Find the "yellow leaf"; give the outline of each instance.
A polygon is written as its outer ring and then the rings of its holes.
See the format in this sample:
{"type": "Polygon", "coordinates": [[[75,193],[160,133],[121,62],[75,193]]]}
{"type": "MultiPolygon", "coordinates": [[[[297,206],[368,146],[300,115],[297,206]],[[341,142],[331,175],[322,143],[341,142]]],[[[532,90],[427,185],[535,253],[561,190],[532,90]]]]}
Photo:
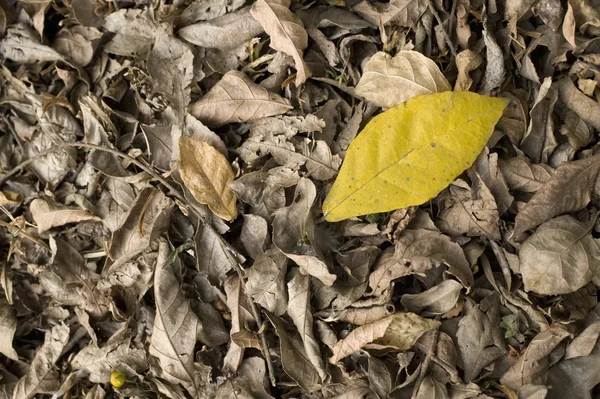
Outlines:
{"type": "Polygon", "coordinates": [[[180,154],[180,172],[182,180],[197,201],[208,206],[213,213],[226,220],[234,220],[237,216],[236,199],[235,194],[226,186],[234,179],[234,174],[228,161],[218,150],[200,139],[193,137],[181,137],[179,142],[180,154]]]}
{"type": "Polygon", "coordinates": [[[384,212],[421,204],[434,197],[472,164],[487,142],[507,103],[505,99],[487,97],[469,92],[444,92],[413,98],[375,117],[350,145],[340,172],[323,205],[323,211],[327,220],[333,222],[356,216],[379,212],[384,212]]]}

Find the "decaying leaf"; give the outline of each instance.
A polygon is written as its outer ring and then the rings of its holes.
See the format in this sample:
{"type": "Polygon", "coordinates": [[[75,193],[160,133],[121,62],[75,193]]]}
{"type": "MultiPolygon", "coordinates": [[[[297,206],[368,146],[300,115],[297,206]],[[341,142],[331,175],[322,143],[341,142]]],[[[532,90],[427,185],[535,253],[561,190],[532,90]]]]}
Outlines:
{"type": "Polygon", "coordinates": [[[379,52],[372,56],[364,67],[364,72],[356,88],[356,93],[380,107],[391,108],[415,96],[442,92],[451,90],[450,84],[433,61],[417,51],[400,51],[393,57],[384,52],[379,52]]]}
{"type": "Polygon", "coordinates": [[[292,108],[288,101],[274,93],[270,92],[261,86],[254,83],[243,73],[236,71],[232,71],[225,74],[221,80],[200,100],[190,105],[189,111],[195,117],[209,126],[219,126],[230,123],[241,122],[250,122],[266,117],[283,114],[292,108]]]}
{"type": "Polygon", "coordinates": [[[18,361],[18,355],[13,346],[13,339],[17,325],[17,319],[12,309],[6,305],[0,305],[0,353],[1,353],[8,358],[14,361],[18,361]]]}
{"type": "Polygon", "coordinates": [[[219,151],[201,139],[190,137],[181,137],[179,142],[180,162],[180,172],[182,180],[198,202],[205,204],[218,216],[228,221],[237,218],[236,196],[227,186],[235,177],[228,161],[219,151]]]}
{"type": "Polygon", "coordinates": [[[538,190],[534,196],[518,214],[515,220],[515,234],[517,235],[527,230],[535,227],[547,220],[559,215],[580,210],[587,205],[590,200],[594,182],[600,171],[600,157],[595,156],[578,161],[568,163],[558,168],[551,178],[538,190]]]}
{"type": "Polygon", "coordinates": [[[50,330],[46,332],[43,345],[38,350],[33,360],[27,373],[19,379],[13,391],[12,399],[32,399],[41,393],[54,393],[60,386],[60,382],[55,365],[68,341],[70,332],[69,327],[63,324],[58,324],[50,330]]]}
{"type": "Polygon", "coordinates": [[[303,57],[303,51],[308,45],[308,36],[302,22],[289,8],[291,0],[258,0],[252,5],[251,14],[262,26],[271,39],[270,46],[274,49],[285,53],[293,58],[297,72],[295,82],[297,86],[301,85],[311,76],[311,72],[309,68],[305,63],[303,57]]]}
{"type": "Polygon", "coordinates": [[[401,301],[402,305],[410,312],[419,313],[423,316],[440,315],[449,311],[455,306],[460,294],[461,289],[463,288],[461,284],[454,280],[445,280],[440,284],[430,289],[419,294],[406,294],[402,296],[401,301]]]}
{"type": "Polygon", "coordinates": [[[206,376],[206,365],[198,371],[194,363],[194,349],[199,321],[192,309],[188,300],[184,295],[174,274],[173,267],[168,257],[170,250],[166,241],[161,241],[155,274],[154,281],[154,291],[156,303],[156,312],[149,354],[157,358],[160,368],[159,374],[168,381],[177,384],[182,384],[193,396],[198,393],[206,376]]]}
{"type": "Polygon", "coordinates": [[[419,337],[425,332],[438,327],[440,323],[436,321],[422,318],[412,313],[397,313],[395,314],[370,324],[360,326],[353,330],[344,338],[334,345],[332,349],[333,355],[330,359],[331,364],[335,364],[341,359],[362,348],[370,349],[368,348],[378,349],[389,348],[393,350],[407,350],[411,348],[419,337]]]}
{"type": "Polygon", "coordinates": [[[85,371],[90,381],[97,383],[105,383],[110,380],[111,373],[115,370],[119,370],[125,373],[127,377],[132,378],[138,373],[144,372],[148,367],[148,363],[146,359],[146,353],[142,348],[130,348],[130,339],[122,343],[111,343],[99,349],[96,345],[89,345],[79,352],[73,360],[73,368],[77,370],[81,370],[85,371]]]}
{"type": "Polygon", "coordinates": [[[573,292],[584,286],[597,274],[600,267],[600,246],[590,233],[596,221],[594,216],[589,222],[580,222],[571,216],[565,215],[550,220],[542,224],[533,235],[524,242],[519,252],[520,268],[526,290],[546,295],[564,294],[573,292]]]}
{"type": "Polygon", "coordinates": [[[285,276],[287,269],[287,259],[281,252],[275,251],[269,251],[256,259],[252,267],[247,270],[245,275],[248,279],[246,286],[246,292],[258,303],[266,309],[280,317],[287,309],[287,291],[285,285],[285,276]]]}
{"type": "Polygon", "coordinates": [[[372,120],[361,134],[351,144],[340,172],[323,205],[323,211],[328,221],[338,221],[354,216],[387,211],[421,204],[436,195],[475,160],[487,140],[506,105],[502,100],[480,96],[469,92],[448,92],[418,97],[385,112],[372,120]]]}
{"type": "Polygon", "coordinates": [[[54,227],[58,227],[67,224],[85,221],[100,221],[100,218],[84,210],[71,208],[58,204],[54,204],[42,199],[36,199],[30,204],[30,209],[33,218],[38,227],[38,232],[42,233],[54,227]]]}

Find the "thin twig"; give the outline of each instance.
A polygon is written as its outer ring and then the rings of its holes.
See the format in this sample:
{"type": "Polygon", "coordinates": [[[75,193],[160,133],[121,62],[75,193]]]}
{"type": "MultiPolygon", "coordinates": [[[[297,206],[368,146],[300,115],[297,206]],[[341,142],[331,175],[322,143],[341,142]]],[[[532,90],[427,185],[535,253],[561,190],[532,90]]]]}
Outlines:
{"type": "Polygon", "coordinates": [[[429,0],[429,8],[433,14],[437,22],[440,26],[442,31],[442,33],[448,46],[450,51],[452,54],[455,59],[457,55],[457,54],[454,48],[454,46],[448,34],[444,28],[443,26],[443,22],[434,6],[432,0],[429,0]]]}
{"type": "Polygon", "coordinates": [[[28,166],[33,162],[38,159],[51,154],[57,151],[67,148],[85,148],[110,153],[126,160],[138,167],[149,174],[169,190],[171,195],[180,200],[181,202],[189,204],[185,197],[164,178],[143,163],[132,157],[119,151],[114,149],[93,144],[77,142],[65,143],[62,144],[40,153],[24,161],[15,167],[0,179],[0,187],[6,183],[10,178],[18,173],[28,166]]]}
{"type": "MultiPolygon", "coordinates": [[[[252,314],[256,321],[263,349],[263,352],[267,366],[270,381],[272,386],[275,387],[276,385],[276,380],[268,343],[264,329],[262,319],[259,311],[254,301],[250,300],[252,314]]],[[[237,262],[233,262],[235,271],[236,271],[240,279],[240,285],[245,293],[245,283],[243,278],[244,274],[241,267],[237,262]]]]}
{"type": "Polygon", "coordinates": [[[433,333],[432,341],[426,353],[426,356],[422,364],[420,372],[412,392],[411,399],[415,399],[418,393],[420,386],[427,374],[430,364],[435,353],[437,349],[437,345],[439,334],[438,328],[432,331],[432,335],[433,333]]]}

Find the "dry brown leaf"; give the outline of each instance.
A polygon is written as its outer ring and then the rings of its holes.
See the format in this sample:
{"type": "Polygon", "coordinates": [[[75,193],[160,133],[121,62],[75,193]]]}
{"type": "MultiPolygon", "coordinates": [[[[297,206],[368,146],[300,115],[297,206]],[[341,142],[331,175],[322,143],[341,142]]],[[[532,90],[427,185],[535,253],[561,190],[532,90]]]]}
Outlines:
{"type": "Polygon", "coordinates": [[[191,104],[188,110],[192,115],[209,126],[220,126],[230,123],[255,121],[266,117],[283,114],[292,108],[289,101],[253,82],[244,74],[238,71],[231,71],[226,73],[220,81],[200,100],[191,104]]]}
{"type": "Polygon", "coordinates": [[[373,323],[361,326],[353,330],[344,338],[334,345],[332,349],[333,355],[330,359],[331,364],[335,364],[340,360],[356,351],[371,344],[374,348],[389,348],[395,350],[406,350],[411,349],[414,344],[423,333],[429,330],[436,328],[441,324],[437,321],[422,318],[412,313],[397,313],[373,323]]]}
{"type": "Polygon", "coordinates": [[[433,61],[417,51],[400,51],[393,57],[384,52],[379,52],[371,57],[364,68],[364,72],[356,88],[356,93],[380,107],[391,108],[413,97],[451,90],[451,86],[438,67],[433,61]]]}
{"type": "Polygon", "coordinates": [[[63,324],[58,324],[45,333],[44,344],[38,349],[27,373],[21,377],[15,387],[12,395],[12,399],[32,399],[41,393],[54,393],[60,386],[60,381],[54,365],[61,355],[69,339],[70,332],[69,327],[63,324]]]}
{"type": "Polygon", "coordinates": [[[374,26],[385,25],[392,23],[399,26],[408,27],[413,27],[427,8],[428,2],[424,0],[392,0],[388,3],[373,2],[369,0],[363,0],[351,9],[359,14],[362,18],[369,22],[374,26]]]}
{"type": "Polygon", "coordinates": [[[182,180],[197,201],[208,206],[216,215],[228,221],[235,219],[237,215],[236,196],[227,186],[234,178],[234,174],[227,159],[216,149],[200,139],[191,137],[181,137],[179,142],[180,160],[180,172],[182,180]]]}
{"type": "Polygon", "coordinates": [[[101,348],[94,344],[89,345],[82,349],[72,360],[72,367],[76,370],[82,370],[86,372],[90,381],[101,384],[110,380],[110,376],[113,371],[118,370],[125,372],[128,378],[134,378],[137,373],[142,373],[148,369],[148,363],[146,359],[146,350],[139,348],[131,347],[131,340],[128,339],[120,343],[109,343],[101,348]]]}
{"type": "Polygon", "coordinates": [[[13,340],[17,326],[17,319],[13,310],[9,305],[0,305],[0,353],[1,353],[8,358],[14,361],[18,361],[18,355],[13,346],[13,340]]]}
{"type": "Polygon", "coordinates": [[[37,225],[39,233],[42,233],[54,227],[64,226],[65,224],[76,223],[84,221],[102,221],[99,217],[93,215],[86,211],[79,209],[69,208],[63,205],[57,204],[53,204],[42,199],[36,199],[31,202],[30,209],[34,221],[37,225]]]}
{"type": "Polygon", "coordinates": [[[418,294],[406,294],[402,296],[401,303],[408,311],[420,314],[425,317],[435,315],[441,315],[453,309],[457,302],[462,288],[461,284],[454,280],[446,280],[438,285],[418,294]]]}
{"type": "Polygon", "coordinates": [[[304,349],[309,360],[317,371],[322,382],[327,379],[327,374],[318,343],[313,333],[313,321],[312,310],[310,304],[311,299],[310,282],[310,277],[302,274],[298,270],[291,281],[287,284],[289,296],[289,300],[287,308],[287,312],[297,329],[304,345],[304,349]]]}
{"type": "MultiPolygon", "coordinates": [[[[201,390],[202,380],[209,377],[199,373],[194,365],[195,355],[194,350],[199,322],[198,318],[191,308],[190,303],[181,290],[180,284],[174,274],[173,267],[169,258],[170,248],[166,240],[161,240],[159,244],[159,254],[154,279],[154,295],[156,303],[156,312],[149,350],[149,354],[157,358],[160,366],[159,375],[168,381],[177,384],[181,384],[194,396],[201,390]]],[[[206,373],[207,366],[202,366],[202,372],[206,373]]]]}
{"type": "Polygon", "coordinates": [[[498,159],[498,165],[510,189],[513,190],[534,193],[541,189],[551,179],[554,172],[553,168],[545,164],[533,164],[525,157],[515,157],[507,159],[498,159]]]}
{"type": "Polygon", "coordinates": [[[600,104],[596,101],[587,96],[576,88],[572,81],[567,76],[557,83],[560,100],[570,109],[577,113],[579,117],[591,125],[597,130],[600,130],[600,104]]]}
{"type": "Polygon", "coordinates": [[[545,183],[520,212],[516,215],[514,234],[518,235],[537,226],[547,220],[559,215],[580,210],[589,203],[596,178],[600,170],[600,156],[592,157],[568,163],[558,168],[549,181],[545,183]]]}
{"type": "Polygon", "coordinates": [[[309,68],[304,62],[303,55],[303,51],[308,45],[308,36],[301,20],[289,9],[291,2],[290,0],[258,0],[252,5],[251,14],[261,24],[265,31],[271,37],[270,47],[274,49],[285,53],[294,59],[295,65],[297,71],[295,81],[296,86],[300,86],[303,83],[311,76],[311,72],[309,68]]]}
{"type": "Polygon", "coordinates": [[[287,291],[285,287],[285,277],[287,270],[287,259],[280,251],[269,251],[257,258],[252,267],[246,270],[245,276],[248,280],[246,286],[246,293],[252,297],[254,301],[279,317],[286,311],[288,304],[288,300],[287,291]]]}

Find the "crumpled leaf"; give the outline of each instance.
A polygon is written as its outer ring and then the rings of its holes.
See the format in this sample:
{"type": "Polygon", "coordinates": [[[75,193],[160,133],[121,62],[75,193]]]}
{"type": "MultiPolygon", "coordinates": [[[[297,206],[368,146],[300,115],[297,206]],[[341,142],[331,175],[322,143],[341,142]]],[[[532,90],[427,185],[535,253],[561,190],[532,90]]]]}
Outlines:
{"type": "MultiPolygon", "coordinates": [[[[577,113],[578,116],[586,122],[593,126],[595,129],[600,130],[600,106],[597,101],[592,99],[577,89],[569,77],[565,77],[557,83],[558,87],[560,100],[570,109],[577,113]]],[[[574,2],[570,2],[570,4],[585,3],[582,1],[576,1],[574,2]]]]}
{"type": "Polygon", "coordinates": [[[16,328],[17,328],[17,319],[12,308],[9,306],[1,304],[0,307],[0,353],[1,353],[8,358],[14,361],[18,361],[18,355],[13,346],[13,340],[16,328]]]}
{"type": "Polygon", "coordinates": [[[600,155],[568,163],[559,167],[549,181],[541,188],[518,214],[515,219],[515,236],[537,226],[547,220],[559,215],[580,210],[588,204],[591,198],[594,182],[600,171],[600,155]]]}
{"type": "Polygon", "coordinates": [[[446,236],[438,232],[423,229],[419,230],[405,230],[397,241],[394,253],[386,252],[381,256],[369,278],[369,284],[373,295],[379,295],[389,288],[391,282],[396,279],[413,273],[423,273],[432,267],[443,264],[447,265],[451,274],[457,277],[462,284],[468,289],[474,284],[473,276],[469,264],[461,247],[446,236]]]}
{"type": "Polygon", "coordinates": [[[419,294],[406,294],[402,296],[401,301],[402,305],[410,312],[419,313],[424,317],[443,314],[454,308],[459,297],[463,285],[454,280],[446,280],[436,286],[419,294]]]}
{"type": "Polygon", "coordinates": [[[351,144],[338,177],[323,204],[323,211],[328,222],[338,221],[354,216],[387,211],[421,204],[436,195],[459,174],[472,164],[487,141],[506,104],[505,100],[485,97],[469,92],[446,92],[414,98],[375,117],[351,144]]]}
{"type": "Polygon", "coordinates": [[[288,207],[282,208],[275,212],[273,220],[273,242],[285,255],[299,266],[302,273],[310,275],[318,279],[327,286],[331,286],[338,277],[329,271],[327,265],[322,259],[323,255],[318,253],[314,244],[317,242],[314,235],[314,220],[311,213],[316,196],[316,187],[309,179],[301,178],[294,195],[294,202],[288,207]],[[303,240],[307,240],[314,246],[304,245],[303,240]]]}
{"type": "Polygon", "coordinates": [[[141,373],[148,369],[148,363],[146,359],[146,351],[142,348],[132,348],[130,340],[125,340],[124,342],[118,343],[109,343],[101,348],[93,344],[87,346],[80,351],[72,360],[72,367],[76,370],[84,370],[88,375],[88,379],[92,382],[102,384],[110,380],[110,374],[116,370],[124,372],[128,378],[133,378],[137,373],[141,373]]]}
{"type": "Polygon", "coordinates": [[[343,358],[364,347],[376,349],[390,348],[394,350],[410,350],[417,340],[424,332],[438,327],[441,324],[437,321],[422,318],[413,313],[397,313],[370,324],[360,326],[353,330],[344,338],[336,343],[332,349],[334,355],[329,359],[333,365],[343,358]]]}
{"type": "Polygon", "coordinates": [[[263,380],[266,372],[266,368],[264,360],[258,357],[251,357],[243,361],[238,371],[237,375],[233,378],[229,379],[219,386],[215,399],[227,399],[235,397],[237,399],[273,399],[273,397],[266,392],[263,380]]]}
{"type": "Polygon", "coordinates": [[[180,161],[180,172],[182,180],[197,201],[208,206],[217,216],[229,221],[237,217],[236,196],[227,186],[234,178],[234,173],[227,159],[216,149],[202,140],[194,137],[181,137],[179,141],[180,161]]]}
{"type": "Polygon", "coordinates": [[[467,308],[466,315],[459,322],[458,329],[456,334],[457,344],[457,349],[460,355],[461,363],[458,363],[464,371],[464,379],[466,383],[473,381],[480,373],[483,368],[502,355],[505,351],[505,345],[500,328],[501,316],[499,312],[499,303],[497,295],[493,295],[485,298],[481,303],[467,308]]]}
{"type": "Polygon", "coordinates": [[[156,312],[149,351],[150,355],[156,357],[160,366],[160,375],[168,381],[177,384],[181,384],[195,397],[202,385],[202,379],[208,377],[199,374],[202,372],[206,374],[206,370],[197,371],[194,363],[195,357],[194,347],[196,343],[196,336],[199,325],[199,319],[193,311],[189,301],[184,295],[174,274],[172,263],[168,256],[170,252],[169,245],[165,240],[160,240],[159,245],[159,257],[154,278],[154,294],[156,305],[156,312]]]}
{"type": "Polygon", "coordinates": [[[195,238],[196,249],[197,253],[197,264],[199,272],[206,276],[213,285],[218,286],[221,284],[221,280],[225,278],[226,273],[233,268],[236,262],[243,263],[245,259],[240,255],[208,224],[201,223],[198,227],[195,238]]]}
{"type": "Polygon", "coordinates": [[[356,88],[356,93],[380,107],[391,108],[413,97],[426,94],[438,93],[452,90],[451,86],[438,67],[433,61],[417,51],[410,51],[404,50],[399,52],[393,57],[384,52],[379,52],[372,56],[364,67],[364,71],[356,88]]]}
{"type": "Polygon", "coordinates": [[[252,297],[254,301],[279,317],[286,311],[288,302],[287,291],[285,287],[285,276],[287,269],[287,259],[280,251],[268,251],[264,254],[259,256],[251,267],[245,271],[245,276],[248,280],[246,284],[246,293],[252,297]]]}
{"type": "Polygon", "coordinates": [[[287,308],[287,312],[297,329],[304,345],[304,349],[309,360],[317,371],[322,382],[326,380],[327,374],[318,343],[313,333],[313,321],[312,310],[310,304],[311,299],[310,284],[310,277],[297,272],[292,279],[287,285],[289,294],[289,300],[287,308]]]}
{"type": "Polygon", "coordinates": [[[58,61],[63,59],[62,55],[52,48],[41,44],[38,37],[38,34],[28,27],[22,24],[11,25],[7,30],[6,34],[0,42],[0,54],[3,58],[10,59],[16,62],[27,64],[52,61],[58,61]]]}
{"type": "Polygon", "coordinates": [[[393,23],[398,26],[411,27],[415,25],[428,6],[428,2],[424,0],[392,0],[388,3],[372,2],[369,0],[363,0],[353,7],[353,11],[357,12],[361,17],[375,26],[379,26],[379,24],[387,25],[393,23]]]}
{"type": "Polygon", "coordinates": [[[303,55],[303,51],[308,45],[308,36],[301,20],[289,9],[291,2],[290,0],[258,0],[252,5],[251,14],[262,26],[265,31],[271,38],[270,47],[278,51],[285,53],[293,58],[297,72],[295,82],[296,86],[300,86],[303,83],[311,76],[311,72],[309,68],[304,62],[303,55]]]}
{"type": "MultiPolygon", "coordinates": [[[[227,298],[227,306],[231,313],[231,324],[230,335],[232,336],[251,327],[255,321],[252,316],[250,310],[251,299],[242,290],[243,283],[240,277],[236,274],[229,276],[225,281],[224,287],[227,298]]],[[[244,357],[245,347],[237,344],[233,339],[223,361],[223,370],[232,373],[236,372],[244,357]]]]}
{"type": "Polygon", "coordinates": [[[516,390],[527,384],[545,385],[547,381],[548,368],[549,362],[548,356],[557,345],[563,340],[570,335],[568,331],[559,325],[556,325],[546,330],[537,335],[529,344],[519,358],[501,378],[500,382],[511,389],[516,390]]]}
{"type": "Polygon", "coordinates": [[[592,351],[588,356],[566,359],[562,360],[550,368],[548,373],[547,380],[551,385],[547,397],[549,399],[562,399],[567,398],[588,399],[592,399],[591,390],[600,383],[600,343],[596,343],[592,351]]]}
{"type": "Polygon", "coordinates": [[[178,35],[183,39],[198,46],[209,48],[216,48],[225,49],[234,48],[246,42],[262,33],[263,29],[259,23],[250,15],[250,7],[248,6],[226,14],[217,18],[186,26],[178,31],[178,35]]]}
{"type": "Polygon", "coordinates": [[[192,115],[210,127],[239,122],[252,122],[266,117],[283,114],[292,108],[289,101],[253,82],[244,74],[238,71],[231,71],[226,73],[220,81],[200,100],[191,104],[188,110],[192,115]]]}
{"type": "Polygon", "coordinates": [[[19,379],[13,391],[12,399],[34,399],[38,393],[53,393],[60,388],[60,380],[54,366],[61,354],[68,341],[70,332],[69,327],[63,324],[58,324],[50,330],[46,332],[43,345],[38,349],[27,373],[19,379]]]}
{"type": "Polygon", "coordinates": [[[66,224],[82,222],[83,221],[101,221],[100,218],[84,210],[71,208],[58,204],[54,204],[42,199],[35,199],[30,205],[30,210],[33,218],[38,227],[38,232],[42,233],[54,227],[62,226],[66,224]]]}
{"type": "Polygon", "coordinates": [[[547,295],[567,294],[575,291],[590,282],[600,269],[600,246],[590,233],[596,221],[595,217],[586,222],[580,222],[571,216],[565,215],[550,220],[542,224],[533,235],[524,242],[519,252],[520,264],[520,269],[523,279],[525,290],[547,295]]]}
{"type": "Polygon", "coordinates": [[[319,383],[319,374],[315,368],[308,359],[301,340],[288,332],[282,319],[267,312],[265,312],[269,320],[273,325],[280,340],[281,348],[281,358],[283,370],[301,387],[305,390],[310,391],[315,389],[319,383]]]}

